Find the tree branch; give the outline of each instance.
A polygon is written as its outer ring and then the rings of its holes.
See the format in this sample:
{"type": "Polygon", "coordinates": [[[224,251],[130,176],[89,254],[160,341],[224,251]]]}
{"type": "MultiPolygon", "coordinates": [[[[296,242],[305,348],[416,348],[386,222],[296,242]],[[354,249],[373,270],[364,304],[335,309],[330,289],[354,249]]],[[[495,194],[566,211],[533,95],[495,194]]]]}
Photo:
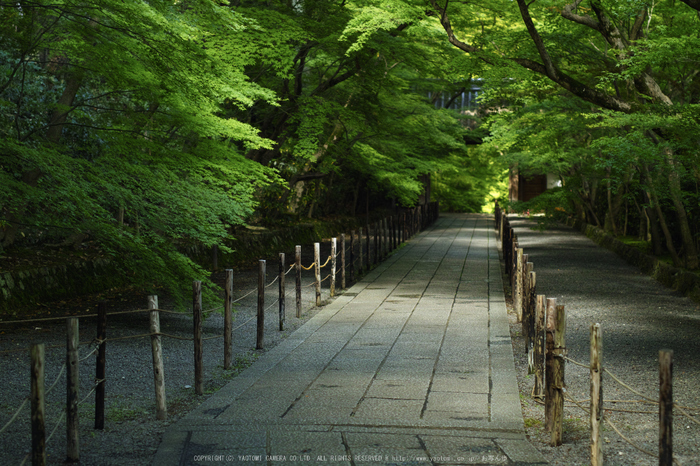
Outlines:
{"type": "Polygon", "coordinates": [[[544,64],[544,68],[547,76],[554,81],[558,83],[558,71],[554,65],[550,57],[542,39],[535,27],[531,17],[529,13],[529,9],[523,0],[518,0],[518,4],[523,20],[530,35],[544,64]]]}
{"type": "Polygon", "coordinates": [[[588,16],[580,15],[573,13],[573,10],[577,9],[582,0],[578,0],[571,4],[567,4],[563,9],[561,13],[561,16],[569,20],[589,27],[595,30],[599,30],[599,23],[595,19],[588,16]]]}
{"type": "Polygon", "coordinates": [[[447,15],[447,2],[444,8],[439,6],[436,0],[429,0],[434,10],[440,14],[440,22],[447,34],[449,42],[453,45],[462,50],[469,53],[475,53],[479,50],[475,47],[457,39],[454,33],[448,16],[447,15]]]}

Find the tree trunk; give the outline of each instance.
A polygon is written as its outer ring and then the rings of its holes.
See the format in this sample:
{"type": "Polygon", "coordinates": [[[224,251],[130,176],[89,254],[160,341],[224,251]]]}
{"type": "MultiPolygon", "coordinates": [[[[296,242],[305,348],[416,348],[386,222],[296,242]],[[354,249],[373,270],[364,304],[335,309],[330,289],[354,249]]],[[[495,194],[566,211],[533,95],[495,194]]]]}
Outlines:
{"type": "Polygon", "coordinates": [[[53,112],[51,118],[46,134],[47,140],[52,143],[58,143],[60,139],[63,127],[67,119],[67,116],[82,82],[82,75],[72,74],[66,79],[66,86],[61,96],[57,102],[56,107],[53,112]]]}
{"type": "Polygon", "coordinates": [[[670,150],[665,149],[666,160],[670,168],[669,175],[669,190],[679,224],[686,268],[693,270],[698,269],[699,265],[698,256],[693,237],[688,220],[687,213],[683,201],[679,175],[676,167],[676,163],[670,150]]]}
{"type": "Polygon", "coordinates": [[[633,172],[632,167],[629,167],[622,181],[622,185],[618,186],[617,192],[613,194],[610,180],[611,176],[611,172],[609,168],[607,171],[608,178],[607,187],[608,213],[607,211],[605,218],[605,231],[612,231],[614,235],[618,235],[620,232],[617,222],[624,203],[625,193],[628,185],[632,178],[633,172]]]}
{"type": "MultiPolygon", "coordinates": [[[[649,232],[651,239],[652,247],[652,251],[655,256],[662,256],[665,252],[664,246],[662,240],[662,233],[659,229],[660,222],[657,216],[656,211],[653,207],[645,207],[643,211],[648,219],[649,232]]],[[[652,203],[649,193],[645,191],[646,202],[651,205],[652,203]]]]}
{"type": "Polygon", "coordinates": [[[681,267],[682,265],[673,243],[672,237],[665,220],[665,218],[660,206],[658,197],[654,188],[653,181],[648,168],[645,163],[644,167],[645,175],[647,180],[649,191],[649,195],[651,200],[660,225],[666,240],[666,246],[673,259],[674,266],[681,267]]]}

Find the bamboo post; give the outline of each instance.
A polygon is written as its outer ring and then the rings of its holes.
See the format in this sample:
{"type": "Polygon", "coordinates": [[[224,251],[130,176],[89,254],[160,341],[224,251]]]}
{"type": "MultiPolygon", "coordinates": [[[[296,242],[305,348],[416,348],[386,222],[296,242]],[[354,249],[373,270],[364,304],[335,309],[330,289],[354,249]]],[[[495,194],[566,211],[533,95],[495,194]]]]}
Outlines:
{"type": "Polygon", "coordinates": [[[78,352],[79,344],[79,318],[67,318],[67,342],[66,365],[67,372],[66,411],[66,437],[67,441],[66,450],[66,462],[79,462],[79,429],[78,406],[79,382],[79,356],[78,352]]]}
{"type": "Polygon", "coordinates": [[[337,265],[336,261],[337,255],[336,257],[337,249],[337,238],[331,238],[331,266],[330,289],[330,296],[335,297],[336,277],[336,265],[337,265]]]}
{"type": "Polygon", "coordinates": [[[285,276],[286,260],[285,253],[279,253],[279,275],[278,284],[279,322],[279,331],[283,331],[286,319],[285,312],[285,276]]]}
{"type": "Polygon", "coordinates": [[[233,293],[233,269],[226,269],[224,311],[224,369],[227,370],[231,368],[232,362],[232,326],[233,320],[232,315],[233,293]]]}
{"type": "Polygon", "coordinates": [[[672,388],[673,366],[673,350],[659,350],[659,378],[660,382],[659,397],[659,466],[671,466],[673,462],[672,433],[673,409],[673,393],[672,388]]]}
{"type": "Polygon", "coordinates": [[[603,398],[602,375],[602,333],[600,323],[591,324],[590,331],[590,415],[591,437],[590,449],[591,459],[591,466],[603,466],[603,456],[601,432],[601,424],[603,417],[603,398]]]}
{"type": "Polygon", "coordinates": [[[315,287],[315,302],[317,307],[321,305],[321,290],[320,267],[320,243],[314,243],[314,265],[315,287]]]}
{"type": "Polygon", "coordinates": [[[95,388],[95,429],[104,429],[105,417],[105,392],[106,360],[106,349],[105,345],[107,324],[106,323],[106,301],[101,301],[98,305],[97,332],[96,339],[101,342],[98,348],[98,354],[96,360],[96,376],[97,384],[95,388]]]}
{"type": "Polygon", "coordinates": [[[45,356],[45,345],[43,344],[32,344],[30,348],[31,366],[31,381],[30,385],[31,405],[32,454],[32,465],[46,465],[45,436],[45,382],[44,378],[45,356]]]}
{"type": "Polygon", "coordinates": [[[355,269],[356,271],[355,256],[355,230],[351,230],[350,237],[350,253],[349,257],[350,269],[350,282],[354,284],[356,274],[355,269]]]}
{"type": "Polygon", "coordinates": [[[341,289],[345,290],[346,286],[346,251],[345,253],[346,245],[346,240],[345,235],[343,232],[341,235],[341,247],[340,245],[341,253],[341,289]]]}
{"type": "Polygon", "coordinates": [[[158,307],[158,297],[154,295],[149,295],[147,305],[150,310],[150,324],[151,342],[153,361],[154,381],[156,405],[156,420],[164,420],[167,418],[167,410],[165,390],[164,371],[162,348],[162,344],[160,334],[160,323],[158,307]]]}
{"type": "Polygon", "coordinates": [[[545,344],[546,336],[545,338],[546,299],[544,295],[538,295],[536,299],[535,334],[533,345],[533,362],[535,377],[535,397],[543,397],[545,393],[545,344]]]}
{"type": "Polygon", "coordinates": [[[264,313],[265,299],[266,265],[266,260],[259,260],[258,289],[257,318],[257,326],[256,349],[263,349],[264,345],[264,323],[265,317],[264,313]]]}
{"type": "Polygon", "coordinates": [[[193,323],[194,345],[194,383],[196,395],[203,395],[203,368],[202,313],[202,281],[193,281],[193,323]]]}
{"type": "Polygon", "coordinates": [[[301,245],[295,245],[295,256],[296,280],[295,284],[296,292],[296,317],[299,318],[301,317],[302,305],[302,298],[301,275],[302,270],[301,263],[301,245]]]}

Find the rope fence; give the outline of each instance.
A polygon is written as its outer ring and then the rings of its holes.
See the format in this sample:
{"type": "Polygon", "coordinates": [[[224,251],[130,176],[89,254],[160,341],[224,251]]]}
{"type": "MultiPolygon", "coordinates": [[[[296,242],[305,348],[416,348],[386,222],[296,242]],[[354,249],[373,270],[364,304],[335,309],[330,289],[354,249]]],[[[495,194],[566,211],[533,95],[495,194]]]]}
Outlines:
{"type": "MultiPolygon", "coordinates": [[[[224,338],[224,369],[231,369],[232,334],[257,320],[257,348],[263,348],[264,316],[274,308],[279,306],[279,329],[283,331],[286,299],[296,294],[297,317],[301,317],[302,288],[316,286],[316,306],[320,306],[320,287],[323,282],[330,281],[330,295],[334,296],[336,283],[340,280],[342,289],[346,288],[346,268],[353,281],[369,270],[396,248],[437,218],[439,211],[437,203],[421,206],[407,211],[395,219],[375,223],[350,233],[348,246],[345,234],[341,235],[339,245],[336,237],[331,239],[331,252],[322,265],[316,253],[314,262],[307,267],[301,263],[301,246],[297,246],[295,262],[287,267],[284,263],[284,254],[280,253],[280,272],[270,281],[265,280],[265,261],[261,261],[258,286],[233,300],[233,270],[227,269],[223,305],[203,310],[201,304],[201,282],[193,282],[192,335],[177,335],[160,331],[160,315],[188,315],[184,312],[158,308],[157,296],[148,296],[148,308],[106,312],[106,302],[100,302],[98,312],[72,317],[54,317],[0,322],[0,325],[35,323],[67,320],[67,344],[47,345],[43,344],[33,345],[30,349],[32,371],[30,396],[23,399],[8,421],[0,428],[0,434],[7,432],[10,426],[19,419],[24,407],[29,403],[32,408],[32,438],[44,438],[45,428],[43,406],[45,398],[66,375],[67,383],[67,404],[45,441],[32,443],[32,451],[22,461],[22,465],[31,457],[33,463],[38,458],[46,458],[46,445],[52,438],[60,425],[67,425],[67,461],[79,461],[77,444],[78,408],[91,397],[95,396],[95,429],[104,429],[106,345],[114,342],[144,338],[151,338],[156,396],[156,419],[166,419],[167,414],[163,371],[162,337],[194,342],[194,356],[195,393],[202,396],[202,341],[224,338]],[[112,316],[148,312],[150,321],[148,333],[106,337],[107,318],[112,316]],[[66,360],[52,384],[45,391],[43,378],[45,350],[63,347],[68,349],[66,360]],[[78,370],[80,364],[94,357],[97,375],[90,392],[77,402],[78,370]],[[257,292],[258,298],[257,313],[233,328],[233,306],[257,292]],[[201,323],[204,316],[222,310],[224,319],[224,333],[203,337],[201,323]],[[82,318],[97,318],[97,337],[91,340],[78,342],[78,320],[82,318]],[[280,286],[278,297],[265,307],[265,291],[276,283],[280,286]],[[286,291],[284,277],[296,271],[296,286],[286,291]],[[313,281],[302,286],[302,272],[315,269],[313,281]],[[319,271],[331,264],[331,272],[321,280],[319,271]],[[87,345],[92,345],[88,353],[80,357],[78,348],[87,345]]],[[[0,356],[27,350],[21,348],[0,351],[0,356]]],[[[319,243],[315,243],[314,249],[319,250],[319,243]]]]}
{"type": "Polygon", "coordinates": [[[659,350],[659,400],[655,400],[635,389],[602,366],[602,330],[600,324],[591,324],[590,348],[591,360],[588,365],[568,358],[565,340],[566,316],[564,306],[557,304],[557,300],[536,294],[536,276],[533,263],[528,261],[528,255],[519,247],[517,235],[511,226],[506,214],[496,203],[496,226],[506,274],[509,278],[517,322],[522,324],[522,334],[525,340],[525,351],[528,357],[528,372],[535,375],[532,396],[535,402],[545,407],[545,430],[550,433],[550,446],[560,446],[563,441],[563,414],[566,400],[590,416],[591,441],[590,446],[591,466],[603,465],[603,443],[601,437],[601,422],[607,423],[624,441],[637,450],[657,459],[660,465],[680,464],[672,450],[672,415],[674,408],[692,422],[700,425],[700,421],[688,411],[700,411],[700,408],[682,406],[672,401],[672,350],[659,350]],[[633,442],[605,415],[605,411],[659,416],[659,453],[655,454],[633,442]],[[589,370],[591,398],[583,401],[575,400],[571,394],[566,392],[564,378],[566,362],[589,370]],[[603,400],[603,374],[607,374],[612,380],[639,398],[639,400],[603,400]],[[653,404],[659,406],[659,411],[638,410],[604,406],[610,403],[634,403],[653,404]],[[590,403],[588,409],[582,403],[590,403]]]}

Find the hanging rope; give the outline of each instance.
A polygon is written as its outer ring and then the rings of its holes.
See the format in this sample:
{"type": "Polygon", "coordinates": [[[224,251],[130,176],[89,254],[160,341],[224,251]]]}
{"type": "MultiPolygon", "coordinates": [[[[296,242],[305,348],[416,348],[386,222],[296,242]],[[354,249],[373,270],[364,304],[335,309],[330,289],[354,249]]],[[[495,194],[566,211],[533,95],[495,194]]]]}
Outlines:
{"type": "Polygon", "coordinates": [[[240,301],[249,296],[256,291],[258,290],[256,289],[254,289],[252,290],[246,294],[237,299],[232,301],[232,303],[235,303],[240,301]]]}
{"type": "Polygon", "coordinates": [[[26,404],[30,399],[29,397],[26,397],[17,410],[11,418],[0,430],[0,434],[4,433],[7,428],[14,422],[26,404]]]}
{"type": "Polygon", "coordinates": [[[301,264],[300,265],[303,270],[308,271],[312,269],[316,264],[316,262],[313,262],[308,268],[301,264]]]}
{"type": "Polygon", "coordinates": [[[325,263],[318,268],[324,268],[327,264],[328,266],[328,264],[332,258],[333,257],[329,255],[325,263]]]}

